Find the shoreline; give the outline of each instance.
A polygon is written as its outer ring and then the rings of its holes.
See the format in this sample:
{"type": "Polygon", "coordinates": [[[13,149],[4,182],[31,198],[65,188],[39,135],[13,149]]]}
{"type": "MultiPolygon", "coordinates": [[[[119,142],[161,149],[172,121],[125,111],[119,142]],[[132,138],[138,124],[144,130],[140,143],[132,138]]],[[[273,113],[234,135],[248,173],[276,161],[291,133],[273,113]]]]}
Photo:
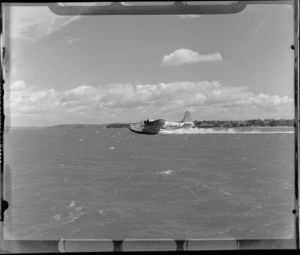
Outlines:
{"type": "MultiPolygon", "coordinates": [[[[66,124],[66,125],[49,126],[37,127],[28,127],[24,126],[12,127],[5,127],[4,130],[8,130],[15,129],[13,130],[22,129],[41,129],[58,128],[62,128],[79,129],[77,128],[83,129],[81,128],[88,129],[102,129],[121,128],[127,128],[127,126],[117,127],[105,127],[107,126],[95,127],[94,125],[84,124],[83,125],[79,127],[75,125],[66,124]]],[[[267,128],[291,128],[295,129],[294,128],[293,126],[249,126],[229,127],[222,127],[218,126],[206,127],[197,127],[197,126],[194,128],[201,129],[237,129],[254,128],[258,128],[262,129],[267,128]]]]}

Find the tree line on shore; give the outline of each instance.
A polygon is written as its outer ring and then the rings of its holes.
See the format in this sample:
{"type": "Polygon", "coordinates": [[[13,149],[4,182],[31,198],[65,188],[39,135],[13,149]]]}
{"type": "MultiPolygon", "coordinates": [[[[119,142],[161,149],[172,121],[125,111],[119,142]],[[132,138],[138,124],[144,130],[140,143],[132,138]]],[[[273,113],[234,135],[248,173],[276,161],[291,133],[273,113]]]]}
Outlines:
{"type": "Polygon", "coordinates": [[[223,121],[215,120],[209,121],[205,120],[201,121],[197,121],[197,120],[194,122],[196,127],[204,128],[219,127],[254,127],[252,126],[261,127],[270,127],[289,126],[293,126],[294,124],[294,120],[292,119],[277,119],[279,120],[273,119],[263,119],[265,120],[259,119],[250,119],[252,120],[234,121],[223,121]]]}
{"type": "MultiPolygon", "coordinates": [[[[250,119],[252,120],[235,121],[231,121],[209,120],[205,120],[201,121],[195,120],[194,123],[196,127],[202,128],[229,127],[227,128],[236,127],[250,127],[254,126],[259,127],[268,127],[291,126],[291,128],[294,124],[294,120],[292,119],[263,119],[265,120],[257,119],[250,119]]],[[[129,127],[130,123],[112,123],[106,125],[106,128],[118,128],[129,127]]]]}

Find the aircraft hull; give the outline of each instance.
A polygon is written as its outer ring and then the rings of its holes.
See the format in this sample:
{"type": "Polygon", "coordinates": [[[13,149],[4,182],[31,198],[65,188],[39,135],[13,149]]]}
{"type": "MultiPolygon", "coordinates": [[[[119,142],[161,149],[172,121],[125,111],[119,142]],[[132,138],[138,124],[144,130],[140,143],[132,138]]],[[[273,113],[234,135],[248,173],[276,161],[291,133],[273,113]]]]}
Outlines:
{"type": "Polygon", "coordinates": [[[163,120],[154,120],[156,121],[151,121],[148,123],[141,122],[132,124],[130,124],[129,128],[132,132],[144,134],[158,134],[163,126],[165,121],[163,120]]]}

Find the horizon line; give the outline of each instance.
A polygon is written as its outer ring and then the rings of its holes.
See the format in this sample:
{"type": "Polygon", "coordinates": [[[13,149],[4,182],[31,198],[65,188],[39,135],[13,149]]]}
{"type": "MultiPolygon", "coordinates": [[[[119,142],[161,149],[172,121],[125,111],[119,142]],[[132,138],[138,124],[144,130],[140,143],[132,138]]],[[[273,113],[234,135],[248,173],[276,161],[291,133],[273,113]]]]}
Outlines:
{"type": "MultiPolygon", "coordinates": [[[[135,122],[110,122],[108,123],[63,123],[50,125],[44,126],[5,126],[4,124],[4,129],[15,128],[43,128],[60,126],[65,125],[98,125],[100,126],[112,124],[128,124],[137,123],[135,122]]],[[[292,121],[296,120],[294,118],[290,119],[282,119],[284,118],[276,119],[271,118],[263,119],[259,119],[251,118],[253,119],[241,120],[194,120],[193,122],[198,121],[196,122],[207,121],[212,121],[233,122],[244,122],[252,120],[263,120],[261,121],[270,120],[281,120],[292,121]]]]}

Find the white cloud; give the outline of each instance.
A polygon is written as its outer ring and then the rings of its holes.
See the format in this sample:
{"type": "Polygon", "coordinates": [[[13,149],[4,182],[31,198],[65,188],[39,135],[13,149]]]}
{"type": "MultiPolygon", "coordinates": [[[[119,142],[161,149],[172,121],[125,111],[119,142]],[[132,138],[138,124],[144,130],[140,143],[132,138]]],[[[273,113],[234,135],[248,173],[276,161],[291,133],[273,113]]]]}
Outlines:
{"type": "Polygon", "coordinates": [[[70,36],[66,36],[65,39],[66,44],[70,45],[71,44],[79,42],[87,42],[87,41],[86,39],[82,39],[76,38],[70,36]]]}
{"type": "Polygon", "coordinates": [[[221,61],[223,60],[221,55],[219,52],[205,55],[201,55],[197,52],[193,51],[189,49],[177,49],[172,53],[163,57],[161,64],[163,66],[176,66],[184,64],[200,62],[204,62],[221,61]]]}
{"type": "Polygon", "coordinates": [[[262,93],[256,94],[249,91],[247,87],[231,87],[225,86],[217,81],[158,83],[160,84],[113,84],[96,87],[85,85],[69,90],[63,91],[57,91],[53,89],[40,89],[26,85],[24,81],[16,81],[11,87],[16,88],[5,94],[5,105],[9,110],[10,114],[17,116],[39,116],[43,115],[61,117],[61,121],[78,116],[93,117],[106,116],[114,114],[118,118],[122,118],[126,121],[136,120],[138,114],[154,112],[159,115],[167,118],[169,113],[176,112],[181,112],[187,109],[193,109],[200,112],[199,116],[218,116],[217,113],[223,118],[232,118],[234,113],[237,119],[243,119],[247,116],[253,118],[265,118],[269,116],[280,118],[293,118],[293,100],[286,96],[271,95],[262,93]]]}
{"type": "Polygon", "coordinates": [[[50,11],[49,7],[43,6],[29,6],[23,7],[16,6],[12,7],[5,7],[9,8],[10,14],[10,28],[9,35],[13,37],[31,41],[36,41],[57,31],[77,20],[81,17],[79,16],[62,16],[56,15],[50,11]]]}
{"type": "Polygon", "coordinates": [[[75,38],[68,36],[65,38],[67,44],[71,44],[75,42],[75,38]]]}
{"type": "Polygon", "coordinates": [[[11,85],[9,89],[12,91],[24,90],[26,87],[26,85],[24,81],[17,81],[15,82],[11,85]]]}

